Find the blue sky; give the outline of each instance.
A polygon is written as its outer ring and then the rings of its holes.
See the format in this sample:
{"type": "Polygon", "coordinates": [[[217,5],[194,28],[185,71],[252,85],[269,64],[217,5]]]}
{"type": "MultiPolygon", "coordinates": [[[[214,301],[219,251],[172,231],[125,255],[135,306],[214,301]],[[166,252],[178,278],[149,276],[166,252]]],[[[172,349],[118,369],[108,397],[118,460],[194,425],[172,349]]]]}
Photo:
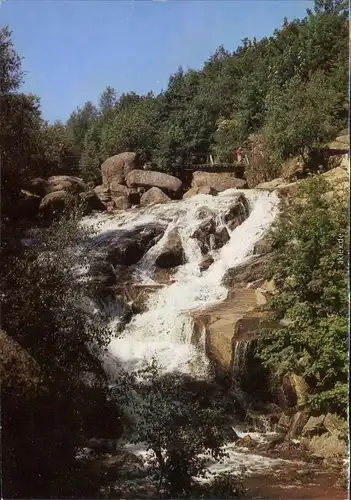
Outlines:
{"type": "Polygon", "coordinates": [[[0,25],[8,24],[13,31],[13,39],[17,52],[24,56],[23,68],[26,72],[24,91],[34,93],[40,97],[44,118],[51,121],[58,119],[65,120],[72,110],[90,100],[97,103],[101,92],[107,85],[111,85],[120,93],[132,90],[142,93],[152,90],[156,93],[167,86],[169,76],[180,66],[198,68],[221,43],[229,50],[234,50],[245,37],[258,39],[271,34],[275,28],[279,28],[283,18],[303,17],[308,7],[313,8],[313,2],[304,0],[162,0],[131,0],[127,1],[117,0],[4,0],[0,10],[0,25]]]}

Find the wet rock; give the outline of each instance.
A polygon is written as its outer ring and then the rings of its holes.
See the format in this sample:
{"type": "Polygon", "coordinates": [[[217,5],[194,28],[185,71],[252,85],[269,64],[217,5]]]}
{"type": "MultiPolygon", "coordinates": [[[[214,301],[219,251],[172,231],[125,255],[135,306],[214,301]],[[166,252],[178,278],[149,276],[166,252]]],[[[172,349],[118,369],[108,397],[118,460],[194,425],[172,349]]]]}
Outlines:
{"type": "Polygon", "coordinates": [[[142,195],[140,199],[140,203],[142,206],[146,206],[152,204],[160,204],[169,203],[171,200],[162,190],[156,187],[153,187],[147,191],[142,195]]]}
{"type": "Polygon", "coordinates": [[[208,186],[201,186],[201,187],[194,188],[196,187],[190,189],[183,195],[183,199],[187,199],[197,195],[202,194],[216,196],[218,193],[216,189],[212,187],[208,186]]]}
{"type": "Polygon", "coordinates": [[[181,191],[182,183],[179,179],[175,177],[161,172],[152,171],[136,170],[132,170],[127,176],[127,183],[128,187],[140,187],[149,188],[156,187],[167,193],[177,196],[181,191]]]}
{"type": "Polygon", "coordinates": [[[166,241],[161,251],[157,257],[155,263],[158,267],[163,268],[172,268],[176,267],[185,263],[185,255],[180,236],[178,230],[175,228],[168,233],[166,241]]]}
{"type": "Polygon", "coordinates": [[[227,225],[231,231],[233,230],[246,220],[249,215],[249,205],[247,200],[244,195],[240,194],[237,198],[233,204],[227,211],[224,215],[224,220],[227,225]]]}
{"type": "Polygon", "coordinates": [[[213,218],[215,217],[215,213],[212,210],[205,206],[198,208],[195,214],[195,218],[202,220],[212,217],[213,218]]]}
{"type": "Polygon", "coordinates": [[[127,266],[136,264],[151,247],[156,244],[159,239],[163,235],[165,228],[157,224],[150,224],[146,226],[139,226],[131,230],[115,230],[103,235],[104,237],[99,236],[91,239],[91,244],[96,252],[97,251],[103,259],[104,258],[115,267],[118,266],[127,266]]]}
{"type": "Polygon", "coordinates": [[[200,262],[199,267],[200,271],[204,271],[208,269],[212,264],[214,261],[213,257],[210,255],[208,255],[200,262]]]}
{"type": "Polygon", "coordinates": [[[259,257],[253,256],[244,263],[239,265],[234,268],[228,269],[222,279],[222,284],[226,287],[230,289],[236,287],[245,287],[249,283],[264,278],[265,269],[267,265],[268,261],[267,256],[261,256],[259,257]]]}
{"type": "Polygon", "coordinates": [[[162,268],[158,269],[156,268],[154,273],[153,275],[153,279],[156,283],[161,284],[170,285],[173,281],[172,277],[177,268],[173,268],[163,269],[162,268]]]}
{"type": "Polygon", "coordinates": [[[256,444],[249,434],[247,434],[241,438],[236,442],[236,446],[238,447],[253,448],[257,445],[256,444]]]}
{"type": "Polygon", "coordinates": [[[101,262],[96,262],[91,265],[89,270],[89,274],[92,278],[92,282],[94,286],[98,290],[105,289],[112,286],[116,285],[117,281],[115,272],[113,267],[109,262],[99,261],[101,262]]]}
{"type": "Polygon", "coordinates": [[[324,425],[323,425],[325,417],[325,415],[321,415],[316,417],[312,416],[310,417],[305,425],[302,430],[301,435],[304,437],[311,437],[316,435],[320,435],[321,433],[325,431],[324,425]]]}
{"type": "Polygon", "coordinates": [[[219,249],[225,245],[229,241],[230,237],[228,231],[225,227],[217,228],[216,221],[214,217],[201,223],[191,236],[193,238],[197,239],[201,250],[202,254],[207,254],[211,250],[219,249]]]}

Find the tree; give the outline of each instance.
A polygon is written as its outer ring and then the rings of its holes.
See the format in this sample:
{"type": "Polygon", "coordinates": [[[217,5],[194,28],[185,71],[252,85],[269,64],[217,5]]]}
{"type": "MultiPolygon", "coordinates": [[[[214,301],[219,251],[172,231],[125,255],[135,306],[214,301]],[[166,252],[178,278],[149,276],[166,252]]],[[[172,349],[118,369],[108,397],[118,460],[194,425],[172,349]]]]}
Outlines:
{"type": "MultiPolygon", "coordinates": [[[[77,218],[63,218],[46,230],[41,231],[40,240],[17,256],[8,257],[0,275],[2,294],[2,327],[8,336],[20,346],[21,350],[34,360],[39,372],[40,384],[30,378],[25,379],[23,388],[3,382],[1,390],[3,409],[2,415],[3,489],[4,495],[9,498],[45,498],[81,494],[83,489],[75,459],[76,450],[81,441],[81,435],[87,432],[86,414],[94,412],[94,404],[99,405],[99,413],[107,401],[105,374],[98,357],[92,347],[97,346],[99,351],[108,341],[108,333],[98,315],[82,307],[88,292],[86,283],[77,281],[77,266],[84,265],[85,257],[72,252],[72,245],[79,244],[86,234],[77,227],[77,218]]],[[[4,361],[10,369],[9,359],[5,357],[4,361]]],[[[95,433],[100,431],[95,425],[95,433]]]]}
{"type": "Polygon", "coordinates": [[[68,139],[70,140],[73,146],[73,150],[78,162],[79,160],[83,149],[84,139],[86,134],[92,122],[96,117],[98,113],[96,108],[91,101],[87,101],[82,108],[78,107],[75,111],[71,113],[66,125],[68,139]]]}
{"type": "Polygon", "coordinates": [[[104,125],[101,119],[97,118],[90,126],[85,136],[83,150],[80,161],[80,171],[81,175],[85,181],[91,181],[99,183],[101,179],[101,171],[100,167],[103,160],[104,159],[100,153],[101,149],[102,129],[104,125]]]}
{"type": "Polygon", "coordinates": [[[197,478],[203,477],[207,473],[206,460],[202,455],[209,452],[215,460],[220,460],[225,454],[222,448],[228,438],[226,418],[219,406],[205,404],[200,398],[194,399],[185,388],[185,384],[180,374],[161,375],[157,365],[154,361],[134,374],[120,374],[118,379],[117,396],[121,405],[125,405],[134,416],[134,425],[132,430],[133,442],[145,442],[153,457],[152,462],[159,478],[159,491],[164,491],[172,498],[188,495],[193,487],[197,478]]]}
{"type": "Polygon", "coordinates": [[[108,121],[103,125],[101,143],[101,153],[104,158],[127,151],[133,151],[141,154],[148,158],[156,147],[159,130],[160,104],[153,96],[144,96],[137,100],[132,99],[131,103],[122,107],[118,105],[108,121]]]}
{"type": "Polygon", "coordinates": [[[309,402],[312,407],[321,411],[332,411],[345,412],[347,407],[348,317],[348,294],[346,269],[348,252],[346,243],[347,225],[347,196],[335,193],[330,197],[330,186],[320,178],[314,178],[302,187],[298,196],[303,199],[303,203],[295,203],[283,212],[271,235],[275,251],[266,276],[274,279],[277,291],[267,306],[274,320],[285,320],[286,326],[272,330],[267,328],[262,332],[259,353],[264,362],[278,377],[285,374],[294,373],[303,377],[308,381],[311,391],[309,402]]]}
{"type": "Polygon", "coordinates": [[[105,90],[103,92],[100,97],[99,106],[100,111],[103,115],[109,112],[115,107],[117,102],[115,89],[113,87],[107,86],[105,90]]]}
{"type": "Polygon", "coordinates": [[[15,92],[18,90],[23,80],[23,73],[21,67],[21,59],[14,49],[11,37],[12,33],[7,25],[0,29],[0,96],[1,98],[7,94],[15,92]]]}

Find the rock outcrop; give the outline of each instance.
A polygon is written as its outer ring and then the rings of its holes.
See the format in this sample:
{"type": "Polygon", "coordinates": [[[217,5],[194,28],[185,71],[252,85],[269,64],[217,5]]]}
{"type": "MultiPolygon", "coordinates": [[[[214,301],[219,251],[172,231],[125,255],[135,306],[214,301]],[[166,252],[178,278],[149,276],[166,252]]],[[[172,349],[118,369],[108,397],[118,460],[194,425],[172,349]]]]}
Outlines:
{"type": "Polygon", "coordinates": [[[60,191],[65,191],[74,194],[78,194],[82,192],[87,190],[86,185],[81,178],[76,177],[72,176],[59,175],[57,176],[52,176],[48,178],[47,183],[47,193],[50,193],[60,191]]]}
{"type": "Polygon", "coordinates": [[[109,189],[101,185],[94,187],[94,191],[96,195],[103,203],[107,203],[111,201],[111,198],[109,189]]]}
{"type": "Polygon", "coordinates": [[[142,206],[146,206],[152,204],[160,204],[169,203],[171,200],[162,190],[157,187],[153,187],[147,191],[142,195],[140,199],[140,203],[142,206]]]}
{"type": "Polygon", "coordinates": [[[217,228],[216,218],[212,218],[201,223],[191,236],[197,240],[201,250],[202,254],[207,254],[211,250],[219,249],[225,245],[229,241],[230,237],[227,229],[224,227],[217,228]]]}
{"type": "Polygon", "coordinates": [[[102,185],[106,188],[110,188],[112,182],[123,185],[126,183],[126,177],[128,173],[137,168],[141,168],[142,164],[137,153],[131,152],[127,152],[118,154],[108,158],[101,166],[102,180],[102,185]]]}
{"type": "Polygon", "coordinates": [[[235,201],[232,205],[227,211],[224,215],[224,221],[228,226],[230,230],[233,230],[248,218],[249,214],[249,203],[244,195],[241,194],[237,196],[235,201]]]}
{"type": "Polygon", "coordinates": [[[193,187],[186,192],[183,196],[183,199],[187,199],[200,194],[215,196],[219,193],[218,192],[215,188],[208,186],[203,186],[199,187],[193,187]]]}
{"type": "MultiPolygon", "coordinates": [[[[230,376],[233,370],[234,350],[235,342],[248,341],[253,339],[256,330],[264,318],[264,314],[254,310],[266,302],[266,298],[265,294],[257,290],[249,289],[236,289],[231,291],[230,296],[221,303],[198,310],[193,312],[194,325],[195,331],[205,330],[206,353],[215,368],[217,373],[221,375],[230,376]]],[[[192,339],[196,342],[196,338],[192,339]]]]}
{"type": "Polygon", "coordinates": [[[111,198],[116,198],[122,196],[127,196],[128,198],[129,192],[129,191],[126,185],[120,184],[113,180],[110,184],[109,188],[109,192],[111,196],[111,198]]]}
{"type": "Polygon", "coordinates": [[[126,180],[128,187],[140,187],[149,188],[156,187],[163,191],[167,194],[174,196],[178,196],[180,194],[182,187],[182,183],[179,179],[175,177],[161,172],[139,170],[137,169],[132,171],[127,175],[126,180]]]}
{"type": "Polygon", "coordinates": [[[113,200],[114,208],[116,208],[118,210],[126,210],[130,208],[131,207],[131,203],[128,195],[120,195],[122,196],[114,197],[113,200]]]}
{"type": "Polygon", "coordinates": [[[105,206],[98,196],[96,195],[94,191],[89,191],[85,192],[81,192],[79,195],[80,200],[82,201],[85,206],[85,211],[86,213],[90,213],[92,211],[101,211],[105,210],[105,206]]]}
{"type": "Polygon", "coordinates": [[[168,233],[166,241],[161,251],[157,257],[155,263],[160,268],[172,268],[176,267],[185,263],[185,255],[180,236],[178,230],[175,228],[168,233]]]}
{"type": "Polygon", "coordinates": [[[110,263],[115,267],[119,265],[126,266],[136,264],[142,257],[162,236],[166,227],[156,224],[149,224],[149,225],[137,227],[131,230],[116,230],[104,235],[104,238],[99,237],[91,238],[92,249],[99,255],[99,259],[105,260],[110,263]]]}
{"type": "Polygon", "coordinates": [[[214,261],[213,257],[209,254],[203,258],[199,265],[199,267],[200,271],[204,271],[208,269],[212,264],[214,261]]]}
{"type": "Polygon", "coordinates": [[[39,207],[39,211],[43,214],[45,218],[49,218],[54,217],[61,213],[72,204],[75,202],[75,198],[70,194],[67,191],[62,190],[58,191],[55,191],[48,194],[42,199],[39,207]]]}
{"type": "Polygon", "coordinates": [[[193,177],[191,185],[192,188],[200,188],[204,187],[209,188],[213,188],[219,192],[229,189],[242,189],[248,187],[246,180],[236,178],[234,174],[228,173],[217,173],[197,171],[193,173],[193,177]]]}

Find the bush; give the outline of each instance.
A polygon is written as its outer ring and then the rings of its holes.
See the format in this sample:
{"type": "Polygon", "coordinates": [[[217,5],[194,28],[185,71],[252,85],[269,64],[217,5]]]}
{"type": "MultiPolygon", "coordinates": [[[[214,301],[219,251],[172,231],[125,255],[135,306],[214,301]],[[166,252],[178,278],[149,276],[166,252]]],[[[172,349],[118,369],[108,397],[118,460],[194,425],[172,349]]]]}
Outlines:
{"type": "Polygon", "coordinates": [[[298,200],[289,207],[284,209],[282,214],[271,234],[273,244],[276,249],[268,269],[267,279],[274,277],[277,292],[267,305],[273,319],[284,320],[286,325],[276,329],[267,329],[262,332],[263,336],[259,344],[259,355],[266,365],[278,376],[292,372],[302,376],[308,381],[311,389],[309,402],[312,407],[321,411],[332,411],[345,412],[347,405],[348,339],[348,324],[347,247],[346,239],[348,223],[346,197],[342,194],[334,193],[332,197],[324,195],[332,188],[322,178],[316,177],[303,184],[298,195],[304,202],[298,200]]]}
{"type": "Polygon", "coordinates": [[[220,460],[225,454],[222,448],[228,437],[225,424],[226,418],[220,407],[213,405],[203,405],[199,398],[195,401],[186,389],[186,384],[183,385],[181,374],[160,375],[157,363],[153,362],[133,375],[119,375],[117,382],[118,386],[116,390],[120,404],[125,406],[134,417],[132,442],[145,442],[148,448],[152,453],[152,466],[151,471],[157,474],[159,485],[159,491],[169,497],[176,498],[186,495],[194,488],[194,479],[204,477],[207,470],[207,460],[202,455],[207,452],[216,460],[220,460]]]}

